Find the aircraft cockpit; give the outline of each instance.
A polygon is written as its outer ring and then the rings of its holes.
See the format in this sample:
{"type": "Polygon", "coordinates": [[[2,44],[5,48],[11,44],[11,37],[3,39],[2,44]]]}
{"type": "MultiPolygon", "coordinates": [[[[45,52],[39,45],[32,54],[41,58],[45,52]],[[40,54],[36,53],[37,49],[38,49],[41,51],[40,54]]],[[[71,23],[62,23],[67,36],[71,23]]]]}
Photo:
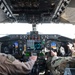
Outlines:
{"type": "MultiPolygon", "coordinates": [[[[75,9],[73,8],[75,7],[74,0],[0,0],[0,23],[15,23],[14,25],[15,25],[13,29],[11,26],[11,28],[8,27],[8,28],[5,27],[6,25],[1,29],[5,29],[1,31],[3,31],[6,29],[7,29],[6,32],[7,30],[12,28],[12,32],[16,32],[19,26],[18,24],[17,28],[15,24],[17,23],[21,25],[22,28],[22,26],[20,23],[24,24],[25,23],[25,27],[26,25],[27,23],[32,24],[32,31],[26,32],[28,33],[20,34],[8,34],[5,36],[0,37],[0,55],[3,54],[5,55],[8,60],[7,54],[8,55],[12,56],[22,64],[24,64],[23,65],[18,65],[19,67],[17,68],[15,67],[15,71],[14,72],[18,74],[13,74],[12,73],[14,69],[12,70],[11,75],[22,75],[19,71],[22,70],[22,74],[23,72],[22,68],[24,71],[29,71],[25,69],[24,68],[24,66],[30,67],[26,64],[27,65],[24,65],[28,61],[29,61],[31,56],[37,56],[37,60],[35,61],[34,65],[31,70],[27,75],[75,75],[75,54],[73,56],[73,50],[74,52],[75,53],[75,49],[73,45],[75,43],[73,39],[63,35],[59,34],[50,34],[50,31],[52,30],[52,33],[57,29],[59,33],[64,33],[66,35],[67,35],[66,32],[71,32],[68,34],[72,34],[71,30],[72,31],[75,32],[74,26],[72,29],[68,28],[70,26],[69,24],[67,28],[65,27],[63,28],[62,26],[58,25],[59,28],[57,28],[54,26],[50,29],[49,27],[49,32],[47,28],[44,29],[44,28],[40,26],[41,29],[38,30],[42,30],[42,29],[46,32],[47,30],[49,33],[49,34],[45,33],[39,33],[39,32],[36,27],[36,25],[46,23],[44,24],[51,23],[61,23],[59,22],[66,23],[70,23],[74,24],[75,22],[74,18],[75,18],[74,14],[75,9]],[[52,53],[55,53],[55,55],[52,55],[52,53]],[[61,30],[62,29],[63,29],[62,32],[60,32],[61,30]],[[64,31],[66,28],[66,31],[64,32],[64,31]],[[17,69],[18,69],[17,71],[16,70],[17,69]],[[18,73],[17,72],[18,71],[18,73]]],[[[0,72],[1,72],[3,69],[5,73],[8,69],[8,66],[6,69],[7,69],[5,72],[5,70],[6,65],[1,65],[4,64],[0,62],[0,72]],[[2,67],[3,66],[5,67],[2,67]]],[[[0,73],[0,75],[7,75],[3,73],[2,74],[0,73]]],[[[26,31],[30,30],[30,27],[27,28],[28,30],[26,31]]],[[[26,29],[26,27],[24,29],[24,33],[26,29]]],[[[21,31],[21,28],[18,30],[21,31]]],[[[7,63],[7,65],[11,65],[9,64],[7,63]]],[[[47,25],[45,26],[48,27],[47,25]]],[[[74,35],[75,35],[75,33],[73,34],[74,35]]],[[[1,61],[2,57],[0,60],[1,61]]],[[[10,60],[9,62],[11,62],[10,60]]],[[[16,62],[15,64],[17,64],[16,62]]],[[[31,63],[30,65],[32,65],[31,63]]],[[[8,75],[10,75],[9,73],[8,75]]],[[[71,35],[70,36],[71,38],[71,35]]]]}
{"type": "Polygon", "coordinates": [[[21,35],[23,34],[19,35],[21,34],[8,35],[4,37],[0,38],[0,42],[2,43],[1,46],[1,51],[2,53],[11,54],[15,56],[16,55],[17,56],[18,54],[18,57],[22,57],[19,55],[23,55],[21,54],[28,56],[32,55],[31,54],[31,53],[35,53],[39,56],[44,56],[45,53],[50,52],[50,50],[54,50],[54,51],[58,52],[58,56],[63,56],[62,54],[64,54],[64,56],[68,55],[67,52],[68,54],[68,49],[67,44],[69,43],[67,42],[72,42],[72,39],[68,38],[65,37],[60,35],[54,34],[49,34],[51,35],[47,34],[38,34],[38,31],[31,31],[30,34],[27,34],[23,35],[25,34],[21,35]],[[62,45],[63,48],[64,46],[64,51],[63,51],[60,49],[62,45]],[[67,49],[66,48],[67,46],[67,49]]]}
{"type": "Polygon", "coordinates": [[[48,70],[47,66],[46,62],[47,64],[48,57],[51,57],[51,50],[55,52],[57,52],[57,56],[60,57],[67,57],[71,56],[71,51],[70,53],[67,45],[69,42],[72,43],[73,43],[73,40],[69,38],[56,34],[39,34],[39,32],[34,30],[36,29],[34,27],[32,32],[31,30],[28,34],[13,34],[5,36],[0,38],[0,45],[1,53],[10,54],[14,56],[14,57],[22,62],[24,62],[28,61],[29,57],[33,55],[38,57],[36,62],[31,73],[31,75],[35,74],[36,73],[37,75],[39,74],[43,74],[47,73],[48,75],[48,70]],[[43,72],[45,73],[42,73],[43,72]]]}

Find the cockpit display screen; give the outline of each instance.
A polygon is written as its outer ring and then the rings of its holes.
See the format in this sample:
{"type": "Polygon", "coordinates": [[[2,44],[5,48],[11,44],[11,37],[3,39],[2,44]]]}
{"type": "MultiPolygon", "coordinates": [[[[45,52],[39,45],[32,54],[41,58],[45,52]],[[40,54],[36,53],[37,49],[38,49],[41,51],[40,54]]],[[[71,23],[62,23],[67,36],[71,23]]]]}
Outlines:
{"type": "Polygon", "coordinates": [[[34,44],[35,50],[40,50],[41,48],[41,42],[35,42],[34,44]]]}
{"type": "Polygon", "coordinates": [[[18,42],[16,42],[14,44],[16,49],[17,47],[18,49],[18,42]]]}
{"type": "Polygon", "coordinates": [[[29,50],[31,50],[29,49],[34,50],[34,40],[27,40],[27,49],[29,50]]]}
{"type": "Polygon", "coordinates": [[[39,41],[31,40],[27,40],[27,50],[40,50],[41,48],[41,42],[39,41]]]}
{"type": "Polygon", "coordinates": [[[52,49],[56,49],[56,42],[52,41],[54,42],[51,42],[51,47],[52,49]]]}

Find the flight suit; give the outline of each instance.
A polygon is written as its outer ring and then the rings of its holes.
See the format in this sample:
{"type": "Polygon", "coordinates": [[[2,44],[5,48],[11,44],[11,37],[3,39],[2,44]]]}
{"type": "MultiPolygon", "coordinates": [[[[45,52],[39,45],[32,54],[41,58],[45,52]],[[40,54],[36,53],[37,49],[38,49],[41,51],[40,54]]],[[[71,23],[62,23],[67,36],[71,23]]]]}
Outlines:
{"type": "Polygon", "coordinates": [[[0,53],[0,75],[24,75],[29,73],[32,69],[35,62],[35,61],[30,59],[28,62],[20,62],[20,61],[16,59],[12,56],[9,54],[8,55],[6,54],[0,53]]]}
{"type": "Polygon", "coordinates": [[[61,57],[56,56],[52,57],[49,57],[47,61],[47,65],[53,75],[64,75],[62,74],[65,68],[66,68],[67,62],[71,60],[73,58],[71,57],[61,57]]]}

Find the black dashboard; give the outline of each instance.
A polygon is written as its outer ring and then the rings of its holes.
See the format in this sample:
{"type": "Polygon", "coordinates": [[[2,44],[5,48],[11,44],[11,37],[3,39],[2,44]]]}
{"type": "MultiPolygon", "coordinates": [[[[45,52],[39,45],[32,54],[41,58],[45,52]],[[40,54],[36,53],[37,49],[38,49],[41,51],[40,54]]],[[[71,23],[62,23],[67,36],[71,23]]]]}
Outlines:
{"type": "MultiPolygon", "coordinates": [[[[67,48],[67,44],[68,42],[72,42],[72,39],[58,35],[54,34],[48,35],[50,34],[38,34],[38,32],[36,31],[31,31],[30,34],[22,34],[24,35],[21,34],[17,35],[19,34],[15,35],[8,35],[4,37],[0,38],[0,42],[2,43],[1,46],[1,51],[2,53],[11,54],[17,58],[20,58],[24,55],[29,56],[33,53],[38,55],[39,56],[45,56],[45,53],[49,53],[51,49],[52,50],[53,50],[57,52],[59,56],[60,54],[60,48],[61,46],[65,47],[66,44],[66,46],[67,48]]],[[[68,48],[65,49],[67,50],[64,49],[66,54],[68,52],[68,48]]]]}

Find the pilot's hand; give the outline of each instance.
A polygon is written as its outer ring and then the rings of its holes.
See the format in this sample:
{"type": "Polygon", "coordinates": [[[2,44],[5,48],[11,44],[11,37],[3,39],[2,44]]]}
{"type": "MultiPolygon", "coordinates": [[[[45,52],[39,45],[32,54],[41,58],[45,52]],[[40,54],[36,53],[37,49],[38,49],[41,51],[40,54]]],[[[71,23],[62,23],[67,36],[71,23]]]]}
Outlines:
{"type": "Polygon", "coordinates": [[[73,44],[70,43],[67,45],[71,51],[73,44]]]}
{"type": "Polygon", "coordinates": [[[51,56],[57,56],[57,52],[55,52],[51,50],[51,56]]]}
{"type": "Polygon", "coordinates": [[[37,56],[32,56],[28,59],[35,61],[37,60],[37,56]]]}
{"type": "Polygon", "coordinates": [[[73,46],[74,45],[69,43],[67,46],[69,47],[69,50],[73,53],[75,53],[75,51],[73,46]]]}

